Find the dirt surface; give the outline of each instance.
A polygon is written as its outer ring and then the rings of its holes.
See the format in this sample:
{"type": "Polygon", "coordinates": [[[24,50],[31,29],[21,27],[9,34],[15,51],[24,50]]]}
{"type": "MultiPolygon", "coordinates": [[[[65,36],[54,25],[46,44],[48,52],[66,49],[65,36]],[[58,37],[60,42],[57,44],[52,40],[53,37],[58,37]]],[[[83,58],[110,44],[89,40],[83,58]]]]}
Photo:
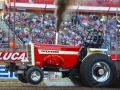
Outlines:
{"type": "Polygon", "coordinates": [[[59,86],[46,86],[44,82],[40,83],[42,84],[37,85],[25,84],[20,82],[16,79],[0,79],[0,90],[120,90],[120,80],[117,80],[111,87],[107,88],[97,88],[85,87],[81,85],[77,86],[63,86],[65,87],[59,86]]]}

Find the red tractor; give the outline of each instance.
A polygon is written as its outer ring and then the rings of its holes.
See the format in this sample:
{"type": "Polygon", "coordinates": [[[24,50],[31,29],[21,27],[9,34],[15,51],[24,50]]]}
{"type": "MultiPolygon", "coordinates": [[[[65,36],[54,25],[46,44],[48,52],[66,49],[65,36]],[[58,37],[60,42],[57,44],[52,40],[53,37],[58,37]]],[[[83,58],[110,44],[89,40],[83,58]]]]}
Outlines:
{"type": "Polygon", "coordinates": [[[104,52],[109,51],[106,49],[101,49],[102,44],[104,43],[103,34],[101,31],[90,31],[84,40],[82,45],[75,46],[61,45],[56,45],[32,43],[26,44],[27,59],[26,57],[25,60],[22,60],[20,65],[18,65],[14,62],[7,62],[6,69],[9,71],[14,72],[16,73],[19,80],[24,83],[39,84],[43,79],[44,74],[42,73],[45,71],[53,71],[62,72],[62,75],[65,76],[69,77],[72,73],[72,77],[79,77],[80,79],[80,81],[83,85],[90,86],[102,87],[111,85],[111,84],[116,78],[116,67],[113,60],[104,52]]]}

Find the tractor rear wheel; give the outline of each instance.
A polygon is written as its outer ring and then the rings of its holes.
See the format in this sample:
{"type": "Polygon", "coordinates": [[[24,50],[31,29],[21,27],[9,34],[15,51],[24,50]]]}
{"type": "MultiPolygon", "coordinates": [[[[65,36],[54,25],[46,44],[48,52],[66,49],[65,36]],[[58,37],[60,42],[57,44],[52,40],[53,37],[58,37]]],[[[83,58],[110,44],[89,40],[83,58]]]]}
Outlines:
{"type": "Polygon", "coordinates": [[[97,54],[93,54],[86,57],[83,61],[80,67],[80,75],[81,83],[87,86],[98,87],[105,87],[111,85],[116,78],[116,68],[114,63],[108,56],[104,54],[96,53],[97,54]]]}

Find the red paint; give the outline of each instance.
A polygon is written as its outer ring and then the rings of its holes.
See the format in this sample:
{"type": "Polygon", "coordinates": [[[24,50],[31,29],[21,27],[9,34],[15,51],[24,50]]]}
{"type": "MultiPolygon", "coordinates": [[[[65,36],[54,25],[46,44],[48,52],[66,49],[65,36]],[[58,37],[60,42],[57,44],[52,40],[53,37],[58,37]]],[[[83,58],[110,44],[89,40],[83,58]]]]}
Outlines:
{"type": "Polygon", "coordinates": [[[35,48],[34,46],[35,58],[35,62],[40,62],[40,64],[35,64],[38,66],[55,66],[67,68],[71,68],[76,64],[78,56],[80,55],[78,54],[73,54],[75,55],[69,54],[65,54],[64,53],[62,54],[57,53],[59,54],[39,54],[38,49],[45,50],[51,50],[62,51],[66,51],[70,52],[68,51],[72,52],[70,51],[75,52],[79,52],[80,46],[75,46],[61,45],[44,45],[46,44],[42,45],[44,44],[38,45],[40,44],[34,44],[35,48]]]}
{"type": "MultiPolygon", "coordinates": [[[[38,49],[43,50],[50,51],[48,50],[55,51],[65,51],[70,52],[68,51],[72,52],[70,51],[75,52],[79,52],[81,46],[75,46],[61,45],[57,45],[41,44],[35,43],[34,45],[35,61],[36,66],[42,66],[40,67],[47,66],[55,66],[67,68],[71,68],[75,65],[76,65],[78,58],[79,54],[66,54],[62,53],[64,54],[57,53],[59,54],[55,53],[50,53],[44,54],[46,53],[42,54],[44,53],[39,53],[38,49]]],[[[113,60],[120,60],[120,54],[109,54],[108,56],[113,60]]]]}
{"type": "Polygon", "coordinates": [[[120,60],[120,54],[115,54],[111,53],[113,54],[109,54],[109,57],[113,60],[120,60]]]}

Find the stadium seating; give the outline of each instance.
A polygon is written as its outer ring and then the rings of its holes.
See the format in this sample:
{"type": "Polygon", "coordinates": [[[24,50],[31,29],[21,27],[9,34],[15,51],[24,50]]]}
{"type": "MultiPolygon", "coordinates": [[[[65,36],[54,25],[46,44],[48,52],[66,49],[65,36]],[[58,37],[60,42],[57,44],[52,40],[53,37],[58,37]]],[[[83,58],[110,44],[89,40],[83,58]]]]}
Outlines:
{"type": "Polygon", "coordinates": [[[26,3],[28,3],[29,0],[19,0],[19,2],[26,3]]]}
{"type": "Polygon", "coordinates": [[[34,3],[41,4],[39,3],[43,3],[43,0],[34,0],[34,3]]]}
{"type": "Polygon", "coordinates": [[[54,0],[44,0],[44,3],[51,4],[53,4],[54,0]]]}
{"type": "MultiPolygon", "coordinates": [[[[100,30],[104,31],[104,39],[112,49],[116,49],[115,48],[118,43],[120,46],[120,32],[117,32],[117,25],[116,20],[114,15],[112,15],[108,17],[104,15],[92,14],[77,14],[71,13],[73,14],[66,15],[65,18],[66,20],[61,24],[59,34],[59,44],[63,44],[72,45],[81,44],[81,32],[82,34],[82,35],[86,36],[88,30],[100,30]],[[118,38],[118,42],[116,44],[116,37],[118,38]],[[117,37],[116,34],[116,33],[118,33],[117,37]]],[[[34,42],[45,43],[54,44],[55,42],[55,30],[56,32],[55,26],[56,16],[52,15],[54,14],[47,13],[44,15],[44,19],[43,17],[43,14],[36,14],[32,12],[16,12],[16,31],[16,35],[24,42],[22,43],[30,42],[34,42]],[[43,22],[43,18],[44,20],[43,22]]],[[[11,13],[11,22],[10,27],[11,25],[11,30],[13,30],[14,23],[13,20],[13,13],[11,13]]]]}
{"type": "Polygon", "coordinates": [[[14,2],[14,1],[22,3],[32,3],[30,2],[39,4],[42,3],[49,4],[53,4],[54,0],[10,0],[10,2],[14,2]]]}

